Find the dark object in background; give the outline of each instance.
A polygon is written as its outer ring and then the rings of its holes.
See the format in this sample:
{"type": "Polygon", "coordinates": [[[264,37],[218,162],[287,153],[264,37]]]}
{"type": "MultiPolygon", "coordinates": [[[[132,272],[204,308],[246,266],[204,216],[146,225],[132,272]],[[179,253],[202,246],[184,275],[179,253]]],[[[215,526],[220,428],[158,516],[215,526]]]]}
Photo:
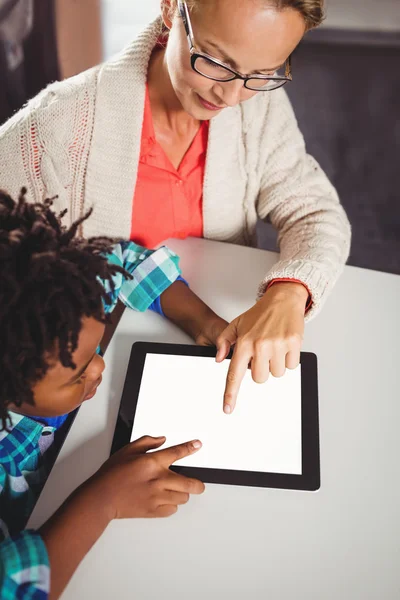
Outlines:
{"type": "Polygon", "coordinates": [[[0,124],[4,122],[25,104],[27,100],[33,97],[50,82],[59,79],[59,75],[55,23],[55,11],[54,0],[0,0],[0,124]]]}
{"type": "MultiPolygon", "coordinates": [[[[335,31],[322,29],[310,33],[295,52],[293,59],[293,81],[285,87],[293,104],[300,128],[306,139],[308,152],[317,159],[337,189],[353,228],[353,240],[349,264],[382,271],[400,274],[400,185],[399,180],[400,158],[400,34],[387,33],[335,31]]],[[[276,234],[267,226],[262,223],[259,227],[260,247],[276,250],[276,234]]]]}

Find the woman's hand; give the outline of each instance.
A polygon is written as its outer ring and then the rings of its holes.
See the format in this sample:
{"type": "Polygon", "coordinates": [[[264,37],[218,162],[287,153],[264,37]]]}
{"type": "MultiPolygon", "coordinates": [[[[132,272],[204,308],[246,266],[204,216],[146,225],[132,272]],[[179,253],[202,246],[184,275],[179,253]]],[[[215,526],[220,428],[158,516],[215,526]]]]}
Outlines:
{"type": "Polygon", "coordinates": [[[304,331],[304,317],[308,293],[305,287],[299,283],[285,282],[278,282],[269,288],[263,297],[249,310],[232,321],[226,329],[222,332],[217,341],[217,362],[222,362],[228,354],[232,345],[235,345],[233,356],[229,368],[224,396],[224,411],[229,414],[234,409],[241,382],[250,365],[253,379],[256,383],[263,383],[268,379],[269,373],[276,377],[284,376],[286,368],[293,369],[298,366],[304,331]]]}

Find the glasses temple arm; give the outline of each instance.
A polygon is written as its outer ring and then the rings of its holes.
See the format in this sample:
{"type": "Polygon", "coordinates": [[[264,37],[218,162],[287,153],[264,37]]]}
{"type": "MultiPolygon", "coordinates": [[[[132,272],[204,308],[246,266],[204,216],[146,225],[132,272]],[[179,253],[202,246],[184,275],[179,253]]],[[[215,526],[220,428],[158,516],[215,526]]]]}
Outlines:
{"type": "Polygon", "coordinates": [[[182,0],[178,0],[178,6],[181,17],[183,21],[190,50],[194,49],[194,39],[193,32],[190,20],[189,13],[186,3],[182,0]]]}

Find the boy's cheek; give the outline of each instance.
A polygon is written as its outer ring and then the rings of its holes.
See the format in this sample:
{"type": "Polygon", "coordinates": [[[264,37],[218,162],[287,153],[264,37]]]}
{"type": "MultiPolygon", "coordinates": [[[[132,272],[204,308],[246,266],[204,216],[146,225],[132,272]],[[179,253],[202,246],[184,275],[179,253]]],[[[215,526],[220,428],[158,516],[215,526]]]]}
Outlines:
{"type": "Polygon", "coordinates": [[[63,391],[62,393],[49,390],[43,395],[38,393],[34,395],[35,404],[33,405],[24,404],[19,407],[18,412],[27,416],[54,417],[66,414],[74,410],[82,404],[84,396],[84,385],[75,387],[77,388],[63,391]]]}

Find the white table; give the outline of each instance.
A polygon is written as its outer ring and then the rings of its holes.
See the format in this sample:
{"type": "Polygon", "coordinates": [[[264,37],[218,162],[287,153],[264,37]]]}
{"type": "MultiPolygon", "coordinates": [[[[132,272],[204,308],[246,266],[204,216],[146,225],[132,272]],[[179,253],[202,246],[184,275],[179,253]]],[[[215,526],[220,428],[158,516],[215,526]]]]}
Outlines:
{"type": "MultiPolygon", "coordinates": [[[[315,351],[319,360],[319,383],[322,487],[315,493],[210,485],[203,496],[195,497],[168,520],[126,520],[112,523],[77,570],[62,599],[153,600],[162,597],[170,600],[268,600],[399,600],[400,594],[400,408],[398,364],[400,333],[400,277],[348,267],[320,316],[306,327],[304,350],[315,351]]],[[[93,473],[108,456],[131,347],[134,341],[189,342],[186,336],[156,314],[125,311],[105,357],[108,367],[96,398],[82,406],[29,524],[39,526],[77,485],[93,473]]],[[[276,257],[274,253],[193,239],[168,243],[182,258],[183,271],[192,288],[228,321],[252,305],[257,284],[276,257]]]]}

